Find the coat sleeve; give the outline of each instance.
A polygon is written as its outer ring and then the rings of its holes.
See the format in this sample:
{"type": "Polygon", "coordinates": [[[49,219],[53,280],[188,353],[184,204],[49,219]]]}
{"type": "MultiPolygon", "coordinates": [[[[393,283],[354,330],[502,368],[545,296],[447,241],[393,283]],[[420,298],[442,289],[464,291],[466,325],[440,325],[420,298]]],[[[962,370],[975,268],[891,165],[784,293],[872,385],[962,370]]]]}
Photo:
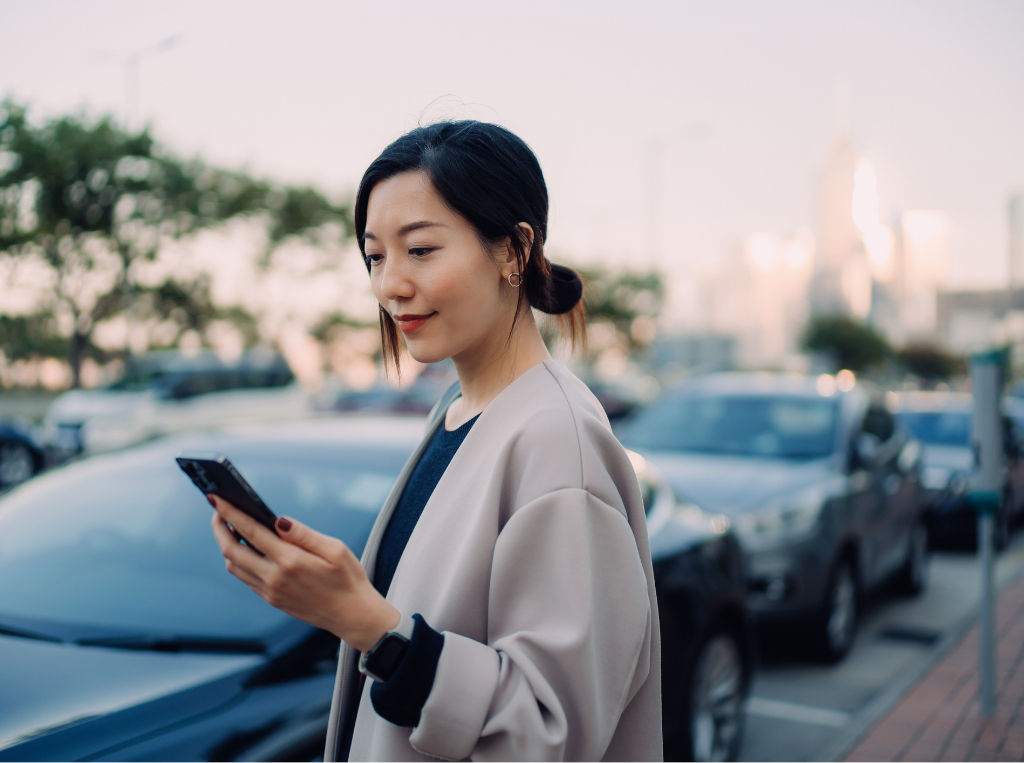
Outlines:
{"type": "Polygon", "coordinates": [[[434,683],[409,742],[421,753],[446,759],[515,760],[596,760],[602,757],[622,712],[650,673],[653,620],[646,578],[636,541],[622,511],[607,504],[583,489],[565,488],[536,499],[515,512],[498,535],[491,572],[487,644],[446,631],[434,683]]]}

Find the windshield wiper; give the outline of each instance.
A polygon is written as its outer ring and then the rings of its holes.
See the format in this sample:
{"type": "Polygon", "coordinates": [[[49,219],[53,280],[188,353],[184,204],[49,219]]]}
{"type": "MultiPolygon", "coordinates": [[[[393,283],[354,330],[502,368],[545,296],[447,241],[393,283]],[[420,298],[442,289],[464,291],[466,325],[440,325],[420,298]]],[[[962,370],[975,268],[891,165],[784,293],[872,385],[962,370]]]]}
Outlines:
{"type": "Polygon", "coordinates": [[[23,638],[58,643],[60,643],[64,640],[53,635],[36,631],[0,624],[0,634],[23,638]]]}
{"type": "Polygon", "coordinates": [[[261,641],[254,639],[222,638],[197,636],[166,636],[138,635],[76,639],[75,643],[80,645],[163,652],[223,653],[238,654],[260,654],[266,652],[266,645],[261,641]]]}

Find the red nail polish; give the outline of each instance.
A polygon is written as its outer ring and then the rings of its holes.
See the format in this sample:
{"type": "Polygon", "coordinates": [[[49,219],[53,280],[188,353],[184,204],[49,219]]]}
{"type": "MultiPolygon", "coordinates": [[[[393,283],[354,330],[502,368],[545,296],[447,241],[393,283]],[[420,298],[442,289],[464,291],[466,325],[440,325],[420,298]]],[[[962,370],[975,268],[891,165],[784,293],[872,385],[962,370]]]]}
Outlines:
{"type": "Polygon", "coordinates": [[[283,532],[288,532],[292,526],[292,522],[288,519],[283,517],[278,519],[277,524],[279,530],[283,532]]]}
{"type": "Polygon", "coordinates": [[[212,496],[208,495],[206,496],[208,501],[212,507],[216,508],[216,504],[215,500],[212,496]]]}

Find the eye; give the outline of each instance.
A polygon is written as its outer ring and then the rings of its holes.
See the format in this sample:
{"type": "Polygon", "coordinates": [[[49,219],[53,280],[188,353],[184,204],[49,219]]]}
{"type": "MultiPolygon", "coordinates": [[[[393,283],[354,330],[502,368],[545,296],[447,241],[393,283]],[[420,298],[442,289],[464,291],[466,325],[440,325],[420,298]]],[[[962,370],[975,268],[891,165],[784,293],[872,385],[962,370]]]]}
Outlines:
{"type": "Polygon", "coordinates": [[[368,266],[372,266],[379,263],[383,258],[382,254],[372,253],[365,253],[364,256],[364,261],[368,266]]]}
{"type": "Polygon", "coordinates": [[[410,254],[416,257],[422,257],[435,250],[433,247],[413,247],[408,250],[410,254]]]}

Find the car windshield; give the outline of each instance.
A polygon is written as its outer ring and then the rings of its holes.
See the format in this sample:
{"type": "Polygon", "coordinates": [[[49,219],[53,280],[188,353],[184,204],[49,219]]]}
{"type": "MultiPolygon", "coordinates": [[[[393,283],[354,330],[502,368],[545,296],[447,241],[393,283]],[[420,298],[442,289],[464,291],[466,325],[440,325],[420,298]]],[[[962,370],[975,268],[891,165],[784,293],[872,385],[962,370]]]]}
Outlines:
{"type": "Polygon", "coordinates": [[[926,444],[955,447],[969,447],[972,415],[966,411],[905,411],[898,414],[898,418],[915,438],[926,444]]]}
{"type": "Polygon", "coordinates": [[[812,397],[755,395],[675,395],[665,397],[639,412],[625,424],[620,433],[624,443],[630,448],[787,459],[808,459],[826,457],[834,448],[838,404],[833,400],[812,397]]]}
{"type": "MultiPolygon", "coordinates": [[[[52,635],[53,629],[73,640],[83,635],[140,636],[241,641],[264,639],[291,619],[266,604],[224,569],[224,563],[210,531],[210,506],[175,464],[172,451],[149,448],[90,460],[39,477],[0,499],[0,581],[0,629],[17,622],[26,631],[52,635]]],[[[305,448],[301,458],[288,452],[228,451],[236,465],[275,512],[295,517],[320,531],[338,537],[359,553],[405,457],[400,451],[385,457],[338,452],[308,456],[305,448]]]]}

